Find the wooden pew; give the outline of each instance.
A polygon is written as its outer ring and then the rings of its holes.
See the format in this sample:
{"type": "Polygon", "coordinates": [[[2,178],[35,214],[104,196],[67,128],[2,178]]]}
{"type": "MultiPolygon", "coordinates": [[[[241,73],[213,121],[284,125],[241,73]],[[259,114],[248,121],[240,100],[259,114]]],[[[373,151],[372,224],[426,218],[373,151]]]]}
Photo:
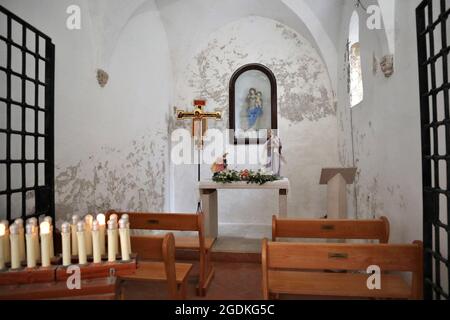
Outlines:
{"type": "Polygon", "coordinates": [[[265,299],[275,298],[282,294],[288,294],[315,297],[373,298],[378,299],[422,299],[423,248],[422,243],[417,241],[412,245],[364,244],[314,244],[284,243],[270,242],[264,239],[262,250],[263,295],[265,299]],[[368,290],[367,281],[370,275],[366,273],[368,267],[373,265],[379,266],[381,270],[381,290],[368,290]],[[401,274],[392,274],[392,272],[412,272],[412,278],[411,285],[407,283],[401,274]],[[323,269],[349,271],[345,273],[330,273],[317,271],[323,269]]]}
{"type": "MultiPolygon", "coordinates": [[[[187,281],[189,274],[192,269],[192,264],[187,264],[175,263],[175,241],[172,233],[169,233],[162,237],[152,236],[133,236],[131,239],[131,245],[133,249],[137,253],[139,258],[138,267],[134,274],[119,276],[119,281],[137,281],[160,282],[167,282],[169,294],[170,298],[174,300],[182,299],[186,299],[187,281]]],[[[121,290],[121,298],[124,299],[124,294],[121,290]]]]}
{"type": "MultiPolygon", "coordinates": [[[[153,213],[133,213],[109,211],[106,215],[108,219],[111,214],[121,215],[125,213],[129,215],[130,224],[132,229],[158,231],[180,231],[197,232],[199,237],[175,237],[175,245],[176,249],[199,251],[199,282],[197,288],[197,294],[204,297],[214,276],[214,269],[211,262],[211,250],[214,243],[215,239],[205,238],[204,233],[203,213],[193,214],[171,214],[167,213],[163,214],[153,213]]],[[[140,247],[133,246],[133,250],[139,253],[140,247]]]]}
{"type": "Polygon", "coordinates": [[[377,240],[381,243],[388,243],[390,232],[389,220],[385,217],[373,220],[326,220],[322,219],[318,220],[286,219],[279,219],[275,216],[272,217],[272,239],[275,243],[276,239],[288,238],[320,239],[355,240],[377,240]]]}
{"type": "Polygon", "coordinates": [[[117,298],[118,287],[116,279],[117,278],[112,277],[108,278],[104,278],[84,280],[81,281],[81,290],[69,290],[65,281],[34,284],[14,285],[0,286],[0,300],[44,300],[63,299],[98,300],[113,300],[117,298]]]}

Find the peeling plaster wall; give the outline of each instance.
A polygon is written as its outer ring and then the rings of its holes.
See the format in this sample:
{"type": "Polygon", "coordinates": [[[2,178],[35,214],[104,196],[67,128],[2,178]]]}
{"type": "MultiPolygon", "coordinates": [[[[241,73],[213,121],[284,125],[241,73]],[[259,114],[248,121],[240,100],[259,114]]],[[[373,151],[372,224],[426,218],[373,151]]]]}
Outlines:
{"type": "Polygon", "coordinates": [[[132,0],[125,2],[118,0],[42,0],[38,1],[16,0],[0,1],[3,5],[53,38],[56,48],[55,126],[56,198],[57,218],[62,219],[74,214],[85,214],[89,212],[100,212],[113,208],[128,210],[162,211],[167,210],[169,203],[169,165],[167,117],[171,87],[171,70],[167,37],[154,1],[132,0]],[[66,28],[67,7],[74,4],[81,7],[82,30],[71,31],[66,28]],[[110,80],[106,87],[100,88],[96,79],[96,70],[99,66],[109,72],[110,80]]]}
{"type": "MultiPolygon", "coordinates": [[[[364,88],[364,101],[351,110],[348,91],[348,67],[347,44],[350,18],[355,6],[346,3],[343,14],[338,58],[340,62],[338,72],[339,82],[338,95],[339,157],[343,166],[357,165],[358,171],[355,186],[348,189],[348,196],[351,209],[350,217],[367,218],[378,217],[385,214],[391,222],[391,236],[393,242],[409,242],[422,238],[421,147],[416,37],[415,32],[415,9],[420,1],[396,0],[396,14],[395,73],[389,80],[381,73],[379,65],[377,74],[373,74],[373,56],[379,58],[389,53],[385,30],[369,30],[366,26],[367,14],[359,8],[361,53],[364,88]]],[[[365,5],[376,4],[376,1],[368,1],[365,5]]]]}
{"type": "MultiPolygon", "coordinates": [[[[318,53],[304,37],[282,23],[262,17],[253,16],[238,20],[223,27],[198,44],[198,50],[180,74],[175,74],[175,104],[181,106],[189,106],[195,97],[207,98],[209,110],[219,109],[224,112],[224,121],[212,123],[211,127],[222,129],[228,128],[228,87],[231,76],[240,66],[255,62],[265,64],[274,72],[278,83],[279,121],[280,132],[288,164],[284,166],[283,174],[290,178],[292,187],[289,197],[289,211],[291,216],[304,217],[318,217],[326,214],[326,188],[319,186],[320,171],[324,167],[338,165],[337,138],[337,122],[330,79],[326,68],[318,53]]],[[[277,212],[278,197],[272,192],[259,192],[225,191],[220,193],[219,220],[223,227],[232,224],[228,231],[235,234],[258,237],[267,235],[272,214],[277,212]]],[[[175,166],[174,177],[173,195],[176,200],[174,211],[195,211],[197,200],[195,166],[175,166]]],[[[212,177],[208,166],[204,166],[202,173],[203,179],[212,177]]],[[[242,146],[236,152],[246,152],[242,146]]]]}

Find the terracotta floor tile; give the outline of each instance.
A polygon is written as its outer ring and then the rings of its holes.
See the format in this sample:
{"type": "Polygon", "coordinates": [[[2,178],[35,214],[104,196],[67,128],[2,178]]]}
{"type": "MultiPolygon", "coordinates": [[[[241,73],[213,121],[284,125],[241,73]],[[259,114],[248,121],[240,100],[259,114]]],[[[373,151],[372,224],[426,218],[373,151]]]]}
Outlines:
{"type": "MultiPolygon", "coordinates": [[[[261,284],[261,268],[260,264],[252,263],[240,263],[214,262],[216,272],[206,297],[202,298],[196,296],[196,288],[198,277],[198,269],[195,263],[194,268],[188,284],[188,300],[258,300],[262,299],[261,284]]],[[[126,300],[152,300],[167,299],[167,290],[164,284],[152,283],[126,282],[123,286],[126,300]]]]}

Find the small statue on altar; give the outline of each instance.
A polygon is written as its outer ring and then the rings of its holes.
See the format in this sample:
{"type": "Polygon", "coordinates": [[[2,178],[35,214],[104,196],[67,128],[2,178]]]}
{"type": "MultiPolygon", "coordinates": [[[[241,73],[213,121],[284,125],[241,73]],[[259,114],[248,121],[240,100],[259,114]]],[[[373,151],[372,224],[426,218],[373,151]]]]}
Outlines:
{"type": "Polygon", "coordinates": [[[268,139],[264,147],[266,149],[268,158],[265,167],[266,170],[270,170],[273,174],[277,176],[281,176],[281,163],[287,163],[282,153],[282,144],[280,139],[277,135],[273,134],[273,130],[268,130],[268,139]]]}
{"type": "Polygon", "coordinates": [[[211,168],[212,173],[214,174],[222,172],[228,169],[227,159],[228,153],[225,153],[223,156],[218,158],[213,164],[211,168]]]}

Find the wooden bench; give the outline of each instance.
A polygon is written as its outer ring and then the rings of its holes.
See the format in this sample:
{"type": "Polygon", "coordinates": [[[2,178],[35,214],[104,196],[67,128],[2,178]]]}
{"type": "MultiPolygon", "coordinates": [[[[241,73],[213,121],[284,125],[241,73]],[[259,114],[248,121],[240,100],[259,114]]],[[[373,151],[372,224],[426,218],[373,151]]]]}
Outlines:
{"type": "MultiPolygon", "coordinates": [[[[137,269],[134,274],[119,276],[119,281],[132,281],[167,282],[169,295],[171,299],[175,300],[182,299],[186,299],[187,287],[187,280],[192,269],[192,264],[187,264],[175,263],[175,241],[172,233],[169,233],[162,237],[154,236],[133,236],[131,239],[131,245],[134,251],[138,254],[139,260],[137,269]]],[[[121,292],[121,299],[125,298],[123,290],[121,292]]]]}
{"type": "MultiPolygon", "coordinates": [[[[204,297],[214,276],[214,269],[211,262],[211,249],[216,239],[205,238],[204,233],[204,222],[202,213],[194,214],[173,214],[167,213],[163,214],[153,213],[131,213],[110,211],[106,214],[108,218],[112,214],[116,214],[120,216],[125,213],[129,215],[130,224],[132,229],[140,230],[163,231],[174,231],[197,232],[199,237],[175,237],[175,245],[176,249],[199,251],[199,280],[197,288],[197,294],[204,297]]],[[[139,245],[137,248],[134,244],[133,251],[142,249],[139,245]]]]}
{"type": "Polygon", "coordinates": [[[112,300],[116,299],[118,290],[118,283],[114,277],[107,278],[103,278],[86,280],[81,281],[81,290],[69,290],[67,287],[66,281],[42,283],[18,285],[14,285],[0,286],[0,300],[48,300],[59,299],[104,300],[112,300]]]}
{"type": "Polygon", "coordinates": [[[321,297],[365,298],[386,299],[422,299],[422,279],[423,265],[422,261],[423,251],[422,242],[416,242],[412,245],[364,244],[310,244],[269,242],[264,239],[262,251],[263,294],[265,299],[276,298],[281,294],[289,294],[302,296],[321,297]],[[381,290],[370,290],[367,285],[368,275],[367,268],[374,265],[381,267],[381,290]],[[410,285],[401,274],[392,274],[392,272],[412,272],[412,280],[410,285]],[[331,273],[316,271],[326,269],[348,271],[347,273],[331,273]]]}
{"type": "Polygon", "coordinates": [[[385,217],[373,220],[322,220],[280,219],[273,215],[272,222],[272,240],[277,242],[277,239],[288,238],[319,239],[355,240],[377,240],[381,243],[388,243],[390,232],[389,220],[385,217]]]}

